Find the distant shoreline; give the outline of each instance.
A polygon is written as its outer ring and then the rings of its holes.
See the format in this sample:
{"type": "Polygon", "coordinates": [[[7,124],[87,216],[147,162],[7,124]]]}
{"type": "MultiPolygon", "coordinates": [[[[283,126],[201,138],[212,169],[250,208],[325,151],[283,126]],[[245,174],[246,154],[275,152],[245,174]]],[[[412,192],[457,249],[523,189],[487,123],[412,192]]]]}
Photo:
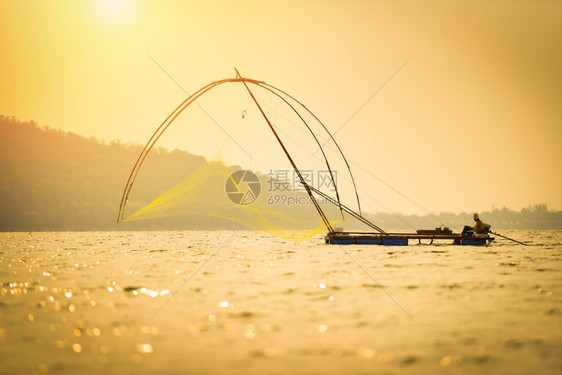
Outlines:
{"type": "MultiPolygon", "coordinates": [[[[240,224],[216,217],[204,216],[180,216],[131,222],[115,223],[126,176],[130,173],[131,161],[136,159],[142,149],[140,145],[117,142],[103,143],[94,138],[87,138],[71,133],[40,127],[32,122],[23,122],[0,115],[0,173],[2,180],[0,187],[0,232],[125,231],[236,230],[240,224]]],[[[207,162],[204,158],[185,151],[159,149],[153,150],[143,170],[139,184],[143,188],[135,191],[136,205],[130,203],[129,212],[135,212],[207,162]]],[[[562,211],[549,211],[546,204],[536,204],[518,211],[505,208],[479,212],[483,221],[492,225],[492,229],[519,229],[562,230],[562,211]]],[[[401,230],[412,231],[446,226],[459,231],[465,225],[473,223],[472,212],[456,214],[448,213],[421,215],[410,215],[380,212],[376,213],[364,213],[366,218],[385,230],[401,230]]],[[[208,202],[217,202],[217,194],[224,194],[224,190],[220,189],[205,196],[208,202]]],[[[350,223],[346,214],[346,222],[335,225],[349,229],[357,228],[356,224],[350,223]]],[[[176,214],[181,215],[184,211],[178,210],[176,214]]]]}

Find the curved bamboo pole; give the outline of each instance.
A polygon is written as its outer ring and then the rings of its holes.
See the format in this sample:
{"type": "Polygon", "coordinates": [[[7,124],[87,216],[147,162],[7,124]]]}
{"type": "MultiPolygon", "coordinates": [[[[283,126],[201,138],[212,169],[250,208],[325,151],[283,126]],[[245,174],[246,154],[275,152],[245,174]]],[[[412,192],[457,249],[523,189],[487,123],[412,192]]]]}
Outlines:
{"type": "MultiPolygon", "coordinates": [[[[331,178],[332,184],[334,185],[338,206],[341,203],[338,189],[327,156],[324,151],[323,147],[317,137],[312,130],[308,124],[297,110],[283,97],[280,94],[266,86],[258,85],[260,87],[272,93],[281,99],[284,103],[288,105],[300,119],[305,125],[313,137],[317,144],[323,156],[331,178]]],[[[343,211],[340,205],[340,213],[341,212],[343,217],[343,211]]]]}
{"type": "MultiPolygon", "coordinates": [[[[336,145],[345,162],[351,177],[356,195],[360,214],[361,212],[359,198],[354,178],[349,165],[339,145],[325,126],[306,106],[289,94],[265,82],[239,76],[236,78],[225,79],[212,82],[198,90],[187,98],[179,105],[172,112],[160,125],[150,138],[138,157],[128,178],[125,188],[123,192],[117,219],[117,222],[124,220],[124,214],[131,190],[142,165],[149,153],[163,134],[178,116],[188,107],[204,94],[214,88],[225,83],[241,82],[245,84],[251,83],[267,90],[271,92],[283,100],[296,113],[306,126],[321,150],[329,170],[332,181],[336,189],[337,205],[342,209],[339,195],[327,157],[322,146],[313,131],[300,114],[288,101],[276,92],[274,90],[285,95],[300,105],[318,121],[336,145]]],[[[324,218],[323,212],[320,210],[319,215],[324,218]]]]}
{"type": "Polygon", "coordinates": [[[355,180],[349,164],[345,156],[338,143],[335,139],[331,133],[318,117],[312,112],[301,102],[289,94],[275,87],[264,82],[262,82],[261,85],[268,86],[282,93],[290,98],[302,106],[309,114],[313,116],[316,120],[324,129],[336,146],[340,153],[348,169],[351,178],[355,193],[358,206],[359,214],[361,214],[361,208],[360,201],[357,189],[355,180]]]}
{"type": "MultiPolygon", "coordinates": [[[[242,80],[234,78],[235,79],[226,79],[212,82],[198,90],[187,98],[166,118],[152,135],[147,143],[144,147],[136,161],[134,166],[128,178],[121,200],[117,221],[118,222],[124,218],[124,210],[131,190],[137,175],[142,165],[148,154],[152,149],[157,141],[177,117],[190,105],[197,99],[212,88],[227,82],[238,82],[242,80]]],[[[243,79],[253,83],[260,83],[260,81],[245,78],[243,79]]]]}

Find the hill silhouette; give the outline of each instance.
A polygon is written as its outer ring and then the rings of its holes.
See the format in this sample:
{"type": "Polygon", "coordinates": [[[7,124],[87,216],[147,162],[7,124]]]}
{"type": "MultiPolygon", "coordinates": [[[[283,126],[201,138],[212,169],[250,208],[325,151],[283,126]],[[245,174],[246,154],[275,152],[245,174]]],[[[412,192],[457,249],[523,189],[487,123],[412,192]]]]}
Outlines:
{"type": "MultiPolygon", "coordinates": [[[[145,220],[116,223],[119,206],[126,180],[143,146],[115,141],[107,144],[95,138],[86,138],[69,132],[39,127],[35,122],[21,122],[16,119],[0,116],[0,172],[2,179],[0,186],[0,231],[98,230],[145,230],[188,229],[234,229],[240,227],[240,212],[236,212],[236,206],[225,201],[224,183],[230,172],[240,167],[222,165],[220,174],[215,175],[207,181],[199,181],[196,190],[184,193],[186,198],[174,197],[171,210],[169,204],[155,214],[145,215],[145,220]]],[[[174,188],[180,190],[188,177],[205,166],[217,164],[185,151],[157,148],[150,152],[137,177],[126,211],[126,216],[133,213],[174,188]]],[[[312,207],[269,206],[262,194],[260,214],[267,214],[256,227],[263,228],[266,224],[277,228],[310,230],[314,228],[319,217],[310,211],[312,207]]],[[[258,173],[262,186],[266,186],[266,176],[258,173]]],[[[335,206],[327,209],[337,213],[335,206]]]]}
{"type": "MultiPolygon", "coordinates": [[[[116,141],[105,143],[95,138],[88,138],[72,133],[39,126],[33,122],[22,122],[13,117],[0,116],[0,231],[98,230],[233,229],[240,225],[223,219],[207,217],[173,217],[116,224],[116,219],[122,192],[128,175],[143,146],[135,144],[116,141]]],[[[150,153],[135,184],[134,195],[136,204],[132,204],[130,214],[184,179],[207,162],[203,157],[194,155],[186,151],[157,148],[150,153]]],[[[503,208],[481,213],[483,220],[493,224],[493,229],[562,229],[562,212],[549,211],[544,203],[523,209],[518,212],[503,208]]],[[[370,220],[386,229],[410,229],[431,228],[439,224],[427,216],[378,213],[366,215],[370,220]]],[[[440,215],[443,222],[453,227],[459,228],[472,222],[471,213],[454,214],[446,213],[440,215]]],[[[223,194],[222,189],[208,189],[215,194],[223,194]]],[[[353,224],[343,222],[343,227],[352,228],[353,224]]],[[[215,197],[207,196],[211,203],[215,197]]],[[[287,215],[294,211],[284,210],[287,215]]]]}
{"type": "MultiPolygon", "coordinates": [[[[86,138],[69,132],[39,127],[35,122],[21,122],[15,119],[0,116],[0,172],[2,179],[0,186],[0,231],[45,230],[132,229],[134,225],[116,226],[115,222],[124,185],[134,162],[143,146],[116,141],[106,144],[94,138],[86,138]]],[[[183,178],[206,161],[203,157],[193,155],[185,151],[158,148],[152,151],[139,178],[150,183],[139,183],[135,193],[141,201],[148,201],[183,178]]]]}

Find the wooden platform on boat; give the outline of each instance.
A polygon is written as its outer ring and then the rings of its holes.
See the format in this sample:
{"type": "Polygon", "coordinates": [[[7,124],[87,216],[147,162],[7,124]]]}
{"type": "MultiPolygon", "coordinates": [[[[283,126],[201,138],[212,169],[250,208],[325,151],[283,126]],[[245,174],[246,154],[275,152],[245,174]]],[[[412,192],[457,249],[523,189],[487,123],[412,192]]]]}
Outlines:
{"type": "Polygon", "coordinates": [[[418,243],[424,243],[431,244],[435,241],[448,240],[453,240],[453,243],[459,245],[487,245],[495,239],[487,235],[484,236],[480,235],[476,237],[472,236],[463,236],[459,233],[384,233],[362,232],[345,232],[334,232],[328,233],[325,237],[326,244],[332,244],[347,245],[352,244],[375,245],[400,246],[407,246],[410,240],[418,240],[418,243]]]}

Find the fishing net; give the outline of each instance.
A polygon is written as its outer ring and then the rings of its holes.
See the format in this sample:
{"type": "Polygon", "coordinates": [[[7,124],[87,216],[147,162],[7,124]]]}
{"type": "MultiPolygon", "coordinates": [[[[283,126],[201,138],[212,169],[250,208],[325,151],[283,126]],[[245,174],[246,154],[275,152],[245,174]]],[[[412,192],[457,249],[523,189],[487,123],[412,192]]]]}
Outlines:
{"type": "Polygon", "coordinates": [[[233,86],[230,79],[212,83],[197,91],[194,97],[181,103],[156,130],[135,164],[124,191],[120,207],[119,220],[134,221],[147,219],[160,220],[165,228],[172,220],[175,228],[189,217],[189,229],[221,229],[250,228],[265,231],[285,238],[306,239],[326,229],[331,229],[345,220],[346,228],[355,223],[339,206],[341,197],[347,197],[345,201],[351,201],[355,210],[361,211],[355,183],[349,166],[341,150],[324,125],[305,107],[287,94],[267,85],[253,82],[251,94],[239,80],[233,86]],[[158,141],[173,145],[180,141],[179,147],[211,160],[176,177],[164,186],[164,180],[168,180],[188,163],[167,169],[154,151],[147,156],[158,141]],[[318,202],[317,207],[301,183],[302,179],[313,190],[318,202]],[[210,158],[214,153],[218,151],[230,163],[244,167],[230,167],[219,157],[210,158]],[[158,170],[153,175],[161,178],[144,179],[148,167],[158,170]],[[196,98],[201,111],[185,110],[196,98]],[[223,83],[227,84],[207,95],[201,94],[223,83]],[[214,108],[216,112],[212,115],[203,108],[214,108]],[[125,217],[125,205],[133,213],[125,217]],[[130,196],[133,183],[137,186],[130,196]],[[155,193],[147,195],[148,189],[155,193]],[[202,224],[194,228],[193,223],[202,224]],[[142,164],[142,171],[136,179],[142,164]]]}
{"type": "MultiPolygon", "coordinates": [[[[310,198],[304,190],[260,173],[227,166],[220,157],[216,156],[191,173],[185,178],[152,201],[125,218],[125,221],[130,221],[176,217],[192,217],[194,221],[199,217],[207,217],[219,222],[224,220],[238,224],[242,227],[265,231],[284,238],[298,240],[312,237],[326,228],[310,198]]],[[[338,218],[339,212],[336,207],[320,199],[319,203],[324,211],[332,218],[338,218]]],[[[340,221],[336,219],[329,223],[335,225],[340,221]]]]}

